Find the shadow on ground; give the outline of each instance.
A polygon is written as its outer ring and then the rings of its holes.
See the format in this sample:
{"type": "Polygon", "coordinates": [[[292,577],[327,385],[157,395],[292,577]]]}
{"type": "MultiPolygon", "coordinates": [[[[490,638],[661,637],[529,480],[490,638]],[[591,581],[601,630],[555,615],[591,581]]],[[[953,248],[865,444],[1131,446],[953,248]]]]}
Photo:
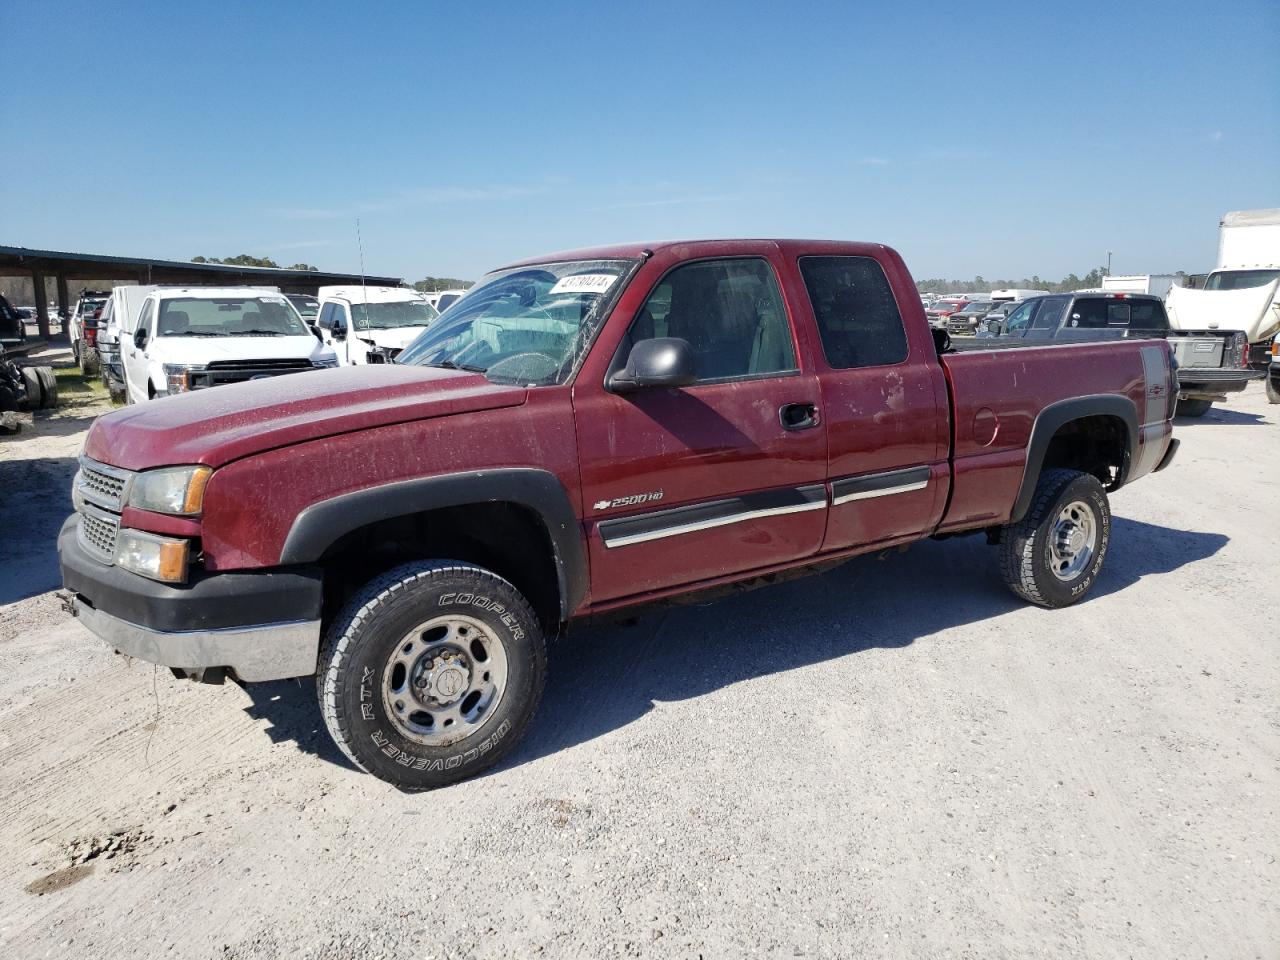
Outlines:
{"type": "Polygon", "coordinates": [[[1177,429],[1209,424],[1248,425],[1266,425],[1272,422],[1264,415],[1246,411],[1236,410],[1216,404],[1203,416],[1194,418],[1182,416],[1175,418],[1175,425],[1177,429]]]}
{"type": "MultiPolygon", "coordinates": [[[[499,770],[550,755],[629,724],[651,710],[654,702],[693,698],[746,679],[765,676],[875,648],[900,648],[947,629],[993,618],[1024,606],[999,581],[995,556],[979,536],[914,546],[909,552],[864,556],[825,574],[743,594],[703,606],[675,607],[627,626],[585,628],[552,645],[544,701],[524,741],[499,770]]],[[[1093,598],[1129,588],[1146,576],[1166,573],[1214,555],[1229,541],[1225,535],[1178,530],[1115,517],[1111,549],[1093,598]]],[[[254,701],[249,714],[269,721],[272,742],[294,741],[301,750],[350,766],[325,735],[311,680],[247,687],[254,701]]]]}
{"type": "Polygon", "coordinates": [[[0,460],[0,606],[59,588],[62,580],[57,559],[57,536],[64,521],[73,511],[70,495],[72,478],[79,466],[75,457],[0,460]]]}

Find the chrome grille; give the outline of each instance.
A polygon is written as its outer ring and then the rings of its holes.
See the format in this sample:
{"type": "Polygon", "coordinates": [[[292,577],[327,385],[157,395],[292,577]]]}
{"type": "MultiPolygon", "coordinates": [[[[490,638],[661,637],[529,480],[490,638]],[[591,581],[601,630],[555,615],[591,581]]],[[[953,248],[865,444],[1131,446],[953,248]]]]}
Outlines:
{"type": "Polygon", "coordinates": [[[80,470],[75,481],[77,487],[85,500],[113,510],[121,510],[123,506],[126,490],[131,474],[82,457],[80,470]]]}
{"type": "Polygon", "coordinates": [[[119,525],[119,519],[97,512],[86,511],[79,514],[78,539],[82,547],[94,557],[107,563],[113,562],[119,525]]]}

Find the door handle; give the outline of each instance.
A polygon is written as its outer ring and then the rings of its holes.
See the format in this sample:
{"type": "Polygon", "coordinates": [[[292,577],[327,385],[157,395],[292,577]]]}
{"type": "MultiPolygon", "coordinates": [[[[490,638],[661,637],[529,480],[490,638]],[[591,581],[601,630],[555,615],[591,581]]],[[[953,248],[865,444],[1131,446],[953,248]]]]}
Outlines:
{"type": "Polygon", "coordinates": [[[779,410],[779,420],[782,427],[789,431],[797,431],[815,427],[819,424],[819,416],[816,404],[807,402],[785,403],[779,410]]]}

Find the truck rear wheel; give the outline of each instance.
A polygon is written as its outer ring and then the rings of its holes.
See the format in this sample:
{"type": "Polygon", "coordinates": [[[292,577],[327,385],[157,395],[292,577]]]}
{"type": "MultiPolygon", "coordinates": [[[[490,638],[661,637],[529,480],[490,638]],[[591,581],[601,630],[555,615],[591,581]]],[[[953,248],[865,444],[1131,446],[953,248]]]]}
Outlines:
{"type": "Polygon", "coordinates": [[[521,738],[538,704],[545,676],[545,643],[539,622],[528,602],[509,582],[473,564],[438,560],[406,564],[378,577],[361,589],[328,627],[318,663],[317,691],[325,723],[336,744],[358,767],[407,791],[443,787],[476,774],[501,760],[521,738]]]}
{"type": "Polygon", "coordinates": [[[1179,399],[1176,405],[1176,415],[1189,418],[1198,418],[1204,416],[1212,406],[1212,401],[1200,399],[1179,399]]]}
{"type": "Polygon", "coordinates": [[[1280,404],[1280,385],[1274,377],[1269,376],[1266,381],[1266,393],[1269,403],[1274,404],[1280,404]]]}
{"type": "Polygon", "coordinates": [[[47,409],[57,408],[58,400],[58,383],[52,367],[46,366],[41,366],[34,368],[41,385],[42,394],[41,399],[41,409],[47,409]]]}
{"type": "Polygon", "coordinates": [[[80,352],[80,361],[81,371],[87,378],[95,375],[99,372],[101,367],[100,354],[96,347],[86,345],[80,352]]]}
{"type": "Polygon", "coordinates": [[[30,367],[20,367],[25,394],[25,409],[30,410],[42,409],[43,405],[43,389],[41,380],[37,373],[36,368],[30,367]]]}
{"type": "Polygon", "coordinates": [[[1061,608],[1079,601],[1095,583],[1109,545],[1111,518],[1106,491],[1096,477],[1076,470],[1056,468],[1042,472],[1030,507],[1024,519],[1003,528],[1000,545],[1001,574],[1006,584],[1015,594],[1032,603],[1049,608],[1061,608]]]}

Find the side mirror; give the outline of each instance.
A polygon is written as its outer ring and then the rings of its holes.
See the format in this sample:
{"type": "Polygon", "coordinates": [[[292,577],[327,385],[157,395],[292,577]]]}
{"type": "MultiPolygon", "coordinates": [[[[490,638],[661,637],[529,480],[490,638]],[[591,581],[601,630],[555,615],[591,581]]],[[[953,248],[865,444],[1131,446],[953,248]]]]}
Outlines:
{"type": "Polygon", "coordinates": [[[148,335],[146,327],[142,327],[135,331],[133,338],[135,348],[140,349],[144,349],[148,341],[148,335]]]}
{"type": "Polygon", "coordinates": [[[1001,319],[994,319],[987,322],[986,328],[989,335],[998,336],[1004,334],[1005,324],[1005,320],[1001,319]]]}
{"type": "Polygon", "coordinates": [[[655,338],[637,342],[633,345],[624,368],[611,376],[608,385],[609,389],[616,393],[626,393],[645,388],[677,388],[695,383],[697,379],[695,359],[691,345],[685,340],[678,338],[655,338]]]}
{"type": "Polygon", "coordinates": [[[345,326],[341,321],[334,321],[331,330],[333,340],[338,341],[342,341],[346,339],[347,333],[345,326]]]}

